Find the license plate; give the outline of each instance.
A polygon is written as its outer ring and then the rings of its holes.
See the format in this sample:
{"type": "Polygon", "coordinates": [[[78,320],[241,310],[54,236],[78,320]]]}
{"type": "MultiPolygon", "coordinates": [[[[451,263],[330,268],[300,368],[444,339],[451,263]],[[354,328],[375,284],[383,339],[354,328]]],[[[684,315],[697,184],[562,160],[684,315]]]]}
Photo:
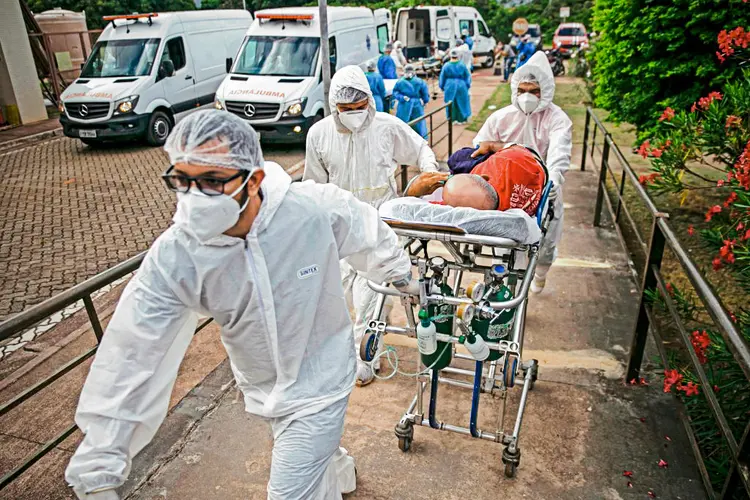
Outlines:
{"type": "Polygon", "coordinates": [[[96,130],[79,130],[79,137],[84,138],[96,138],[97,136],[96,130]]]}

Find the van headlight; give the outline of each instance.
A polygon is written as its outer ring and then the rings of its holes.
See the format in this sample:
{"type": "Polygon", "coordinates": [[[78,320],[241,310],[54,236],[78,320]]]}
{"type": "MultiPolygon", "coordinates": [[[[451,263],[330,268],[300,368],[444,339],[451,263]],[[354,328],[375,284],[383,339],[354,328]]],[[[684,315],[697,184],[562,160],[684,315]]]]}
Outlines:
{"type": "Polygon", "coordinates": [[[118,115],[127,114],[133,111],[138,101],[138,96],[130,96],[119,100],[115,102],[115,108],[114,115],[118,115]]]}
{"type": "Polygon", "coordinates": [[[287,104],[287,108],[284,114],[287,116],[298,116],[302,114],[304,110],[306,102],[306,98],[302,99],[296,100],[287,104]]]}
{"type": "Polygon", "coordinates": [[[220,100],[216,99],[214,103],[214,108],[218,110],[224,110],[224,107],[220,100]]]}

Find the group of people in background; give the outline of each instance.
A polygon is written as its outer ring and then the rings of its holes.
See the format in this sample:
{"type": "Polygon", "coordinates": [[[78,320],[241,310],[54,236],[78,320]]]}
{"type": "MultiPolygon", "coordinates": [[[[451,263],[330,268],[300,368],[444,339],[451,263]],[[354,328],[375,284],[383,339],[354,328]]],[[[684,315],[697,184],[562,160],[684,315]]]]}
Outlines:
{"type": "Polygon", "coordinates": [[[510,74],[527,63],[537,50],[537,46],[531,41],[531,38],[528,34],[523,36],[515,48],[510,43],[504,44],[501,40],[494,49],[496,65],[495,75],[502,74],[505,82],[509,81],[510,74]]]}
{"type": "MultiPolygon", "coordinates": [[[[376,63],[372,61],[367,65],[366,77],[375,102],[376,110],[382,112],[390,112],[392,105],[388,102],[385,80],[398,80],[392,91],[392,103],[396,108],[396,117],[408,123],[424,115],[424,107],[430,100],[430,91],[426,82],[417,76],[415,67],[407,61],[401,41],[386,44],[383,53],[376,63]]],[[[455,48],[451,49],[447,60],[444,64],[439,77],[439,87],[444,93],[445,102],[453,102],[452,107],[446,111],[447,116],[460,125],[466,123],[471,115],[470,97],[471,75],[473,68],[473,40],[467,30],[463,30],[462,36],[455,43],[455,48]]],[[[423,138],[427,137],[427,125],[422,121],[411,127],[423,138]]]]}

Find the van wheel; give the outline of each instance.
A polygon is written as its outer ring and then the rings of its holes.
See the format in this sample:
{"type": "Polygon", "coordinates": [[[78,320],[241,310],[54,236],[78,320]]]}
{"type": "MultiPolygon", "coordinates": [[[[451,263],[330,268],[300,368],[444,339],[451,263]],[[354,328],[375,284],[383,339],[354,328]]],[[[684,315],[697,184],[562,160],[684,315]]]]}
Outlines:
{"type": "Polygon", "coordinates": [[[482,66],[484,68],[490,68],[494,66],[495,62],[495,56],[493,52],[489,52],[491,53],[488,53],[484,62],[482,66]]]}
{"type": "Polygon", "coordinates": [[[168,114],[162,111],[154,111],[150,118],[146,134],[146,139],[149,145],[154,146],[162,146],[165,142],[172,128],[172,122],[168,114]]]}

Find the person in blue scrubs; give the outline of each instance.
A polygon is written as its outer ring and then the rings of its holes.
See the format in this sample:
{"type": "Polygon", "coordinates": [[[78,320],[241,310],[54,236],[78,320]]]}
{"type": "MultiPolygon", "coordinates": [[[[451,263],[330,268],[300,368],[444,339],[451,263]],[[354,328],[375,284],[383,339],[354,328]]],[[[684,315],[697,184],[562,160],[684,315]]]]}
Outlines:
{"type": "MultiPolygon", "coordinates": [[[[408,64],[405,67],[405,72],[404,77],[397,82],[393,90],[393,97],[398,103],[396,116],[405,122],[409,122],[424,115],[424,105],[430,100],[428,87],[426,83],[415,75],[414,65],[408,64]]],[[[424,138],[428,138],[427,123],[423,120],[412,127],[416,132],[424,138]]]]}
{"type": "Polygon", "coordinates": [[[391,56],[391,52],[393,51],[393,45],[389,42],[385,47],[385,53],[379,57],[378,64],[377,63],[378,71],[383,79],[397,79],[398,77],[394,60],[391,56]]]}
{"type": "Polygon", "coordinates": [[[450,53],[450,62],[444,65],[440,75],[439,82],[440,89],[444,91],[444,99],[446,103],[452,101],[451,110],[446,109],[446,113],[449,119],[451,118],[455,123],[460,124],[467,122],[471,115],[471,110],[469,92],[471,85],[471,75],[465,65],[458,59],[459,55],[457,49],[452,49],[450,53]]]}
{"type": "Polygon", "coordinates": [[[532,43],[528,34],[523,37],[522,41],[518,44],[517,48],[517,52],[516,71],[520,68],[533,56],[536,51],[536,46],[532,43]]]}
{"type": "Polygon", "coordinates": [[[472,37],[470,35],[468,29],[464,29],[463,31],[462,29],[462,39],[468,46],[471,51],[473,51],[474,42],[472,37]]]}
{"type": "Polygon", "coordinates": [[[381,112],[385,111],[386,91],[383,78],[380,74],[376,72],[376,65],[374,61],[370,61],[367,65],[367,71],[365,74],[376,105],[376,111],[381,112]]]}

